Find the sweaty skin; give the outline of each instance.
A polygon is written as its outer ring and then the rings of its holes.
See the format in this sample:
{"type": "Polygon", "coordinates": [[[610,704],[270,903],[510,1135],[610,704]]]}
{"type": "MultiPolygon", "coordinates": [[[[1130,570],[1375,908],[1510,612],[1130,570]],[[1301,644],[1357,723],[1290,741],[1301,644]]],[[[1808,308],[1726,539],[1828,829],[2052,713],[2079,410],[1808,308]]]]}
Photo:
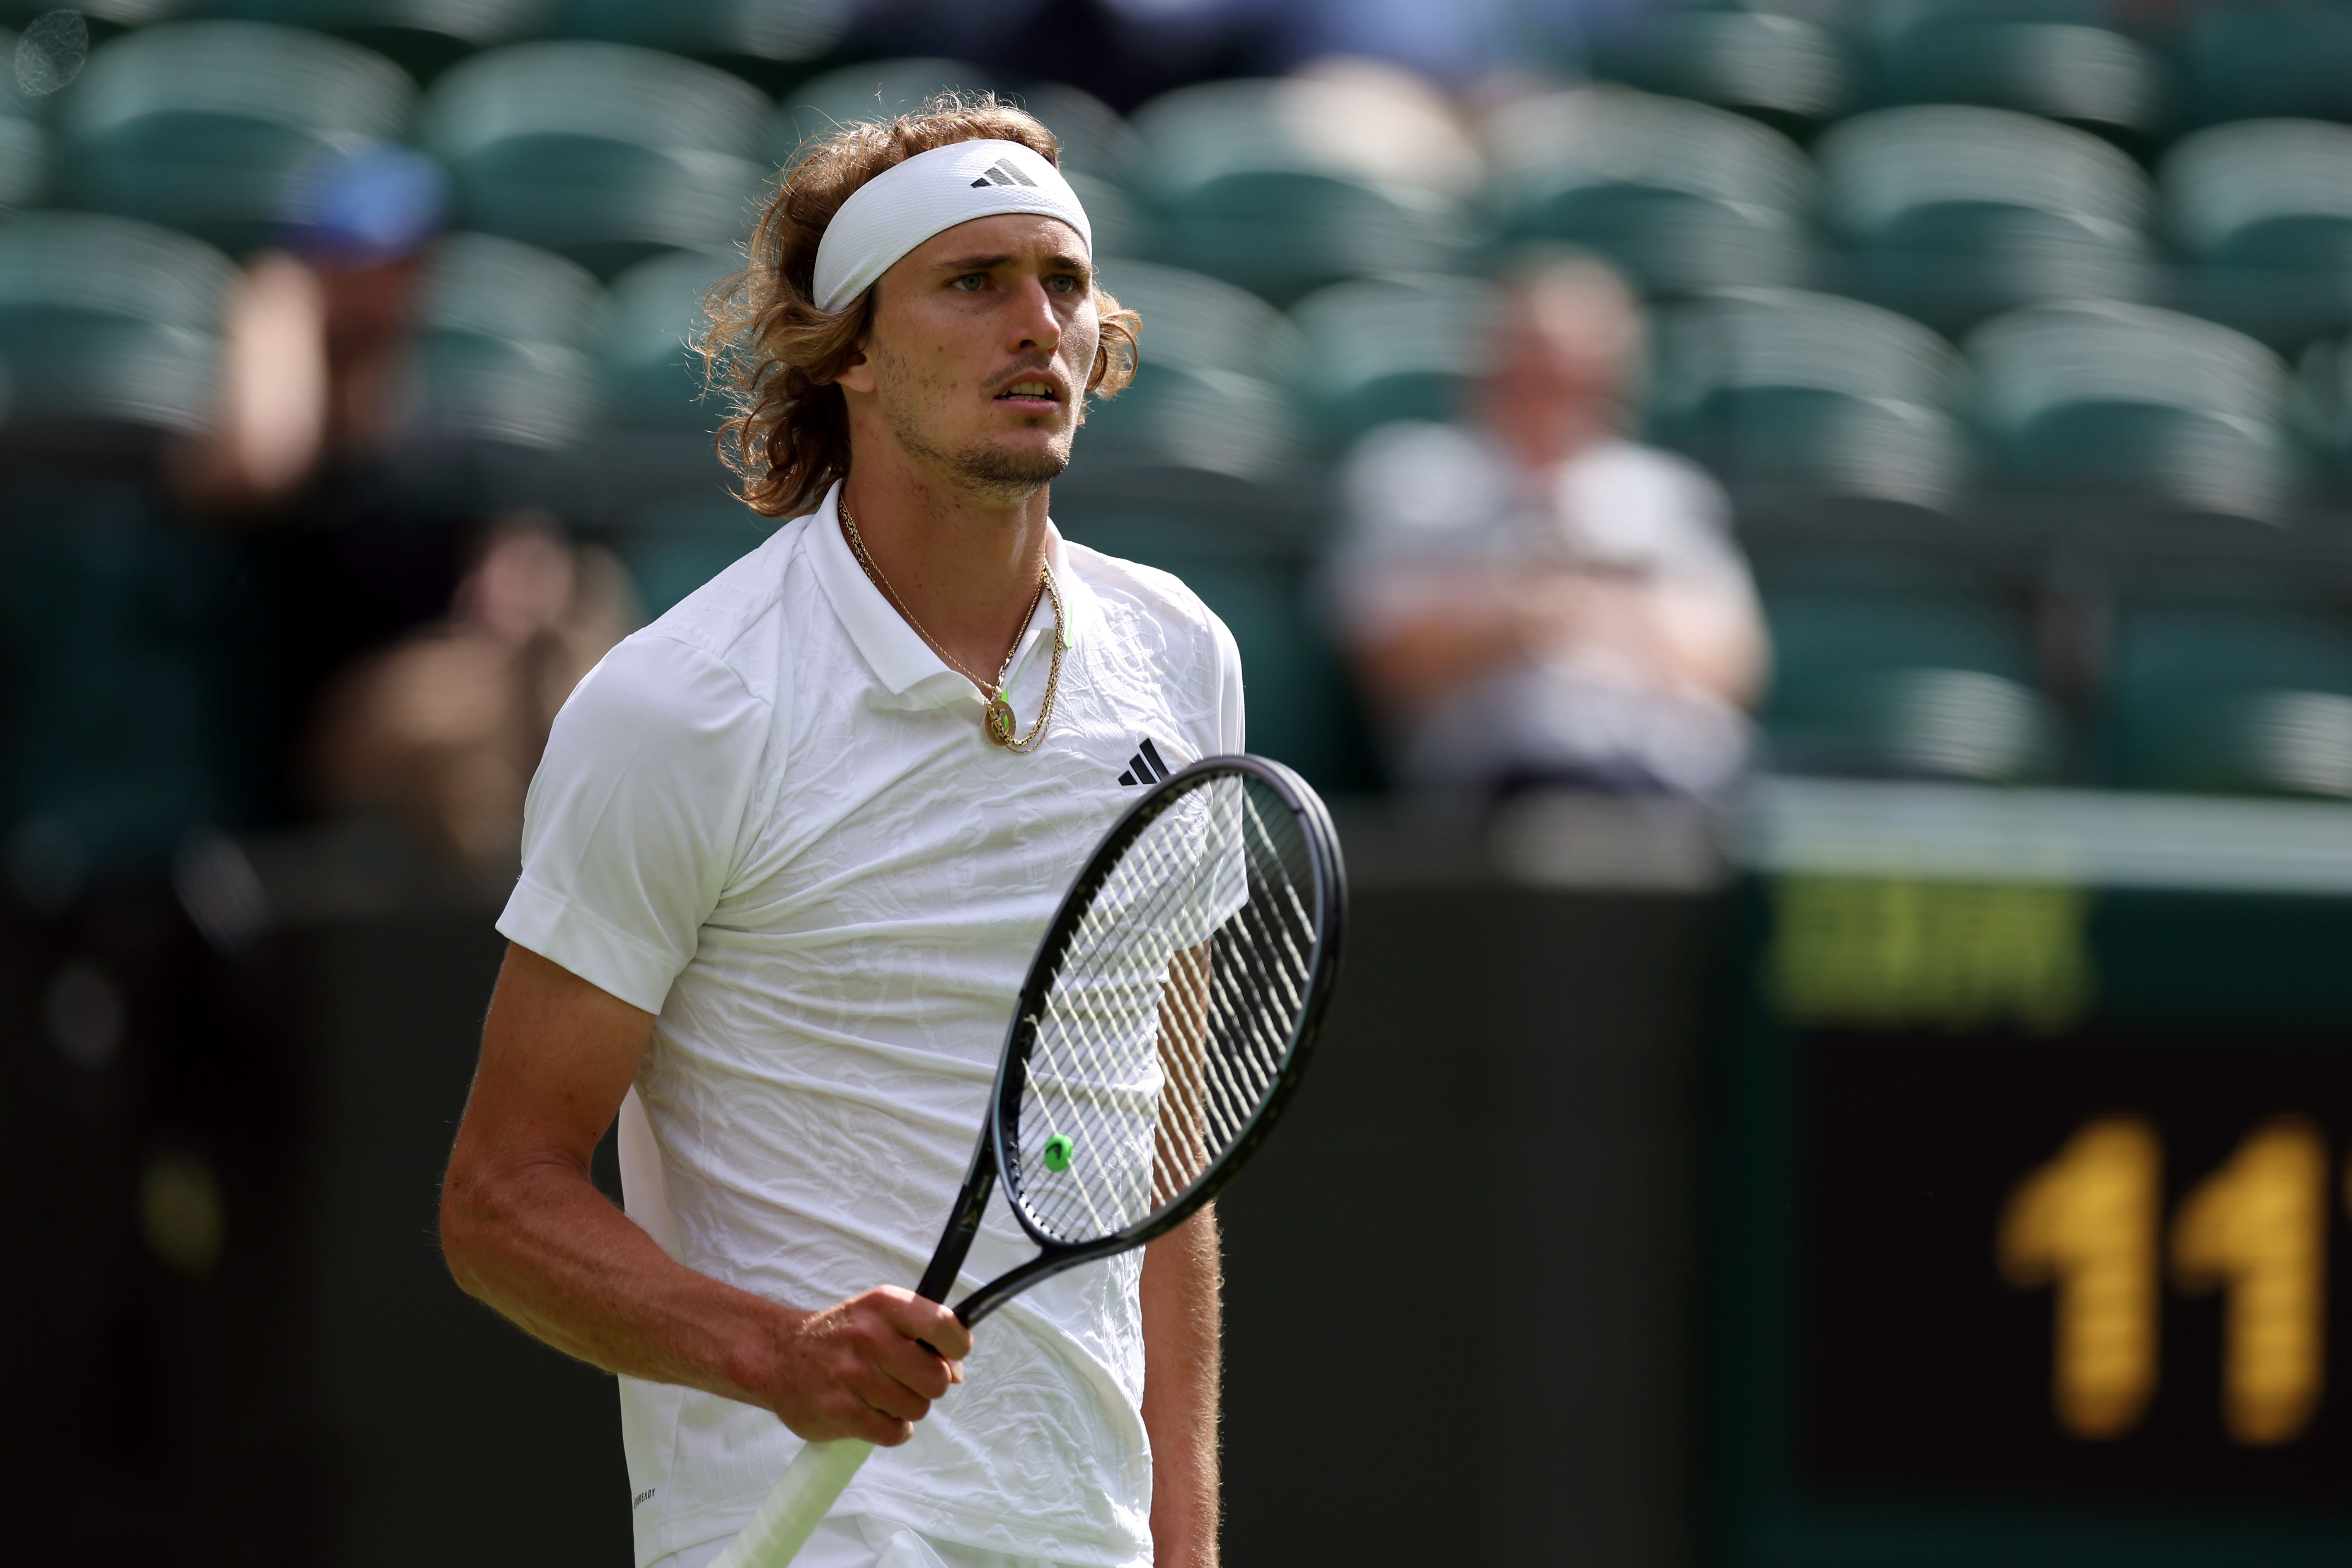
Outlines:
{"type": "MultiPolygon", "coordinates": [[[[972,1339],[949,1310],[889,1285],[814,1310],[772,1303],[677,1265],[592,1185],[588,1162],[636,1073],[654,1018],[527,949],[510,945],[486,1024],[482,1058],[453,1152],[442,1204],[443,1248],[459,1285],[548,1342],[610,1372],[696,1387],[773,1410],[800,1436],[900,1443],[961,1373],[972,1339]]],[[[868,336],[842,376],[854,453],[845,497],[869,553],[914,618],[961,663],[992,675],[1027,623],[1047,544],[1048,481],[1066,468],[1100,334],[1090,268],[1074,231],[1053,218],[1009,215],[965,222],[912,250],[879,279],[868,336]]],[[[1155,1459],[1151,1522],[1158,1568],[1213,1568],[1217,1561],[1216,1420],[1221,1310],[1216,1225],[1207,1211],[1145,1248],[1140,1290],[1147,1378],[1142,1414],[1155,1459]]]]}

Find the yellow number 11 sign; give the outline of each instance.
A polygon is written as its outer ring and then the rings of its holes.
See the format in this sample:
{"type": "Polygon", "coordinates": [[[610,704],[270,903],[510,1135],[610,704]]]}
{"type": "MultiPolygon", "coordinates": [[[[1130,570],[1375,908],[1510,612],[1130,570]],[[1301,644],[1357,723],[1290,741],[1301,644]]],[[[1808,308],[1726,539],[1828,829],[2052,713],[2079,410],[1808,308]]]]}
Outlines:
{"type": "MultiPolygon", "coordinates": [[[[2015,1188],[2001,1216],[1997,1237],[1998,1266],[2014,1287],[2053,1289],[2053,1407],[2062,1430],[2092,1440],[2120,1436],[2139,1420],[2157,1387],[2162,1150],[2156,1130],[2145,1118],[2117,1115],[2093,1121],[2015,1188]]],[[[2167,1237],[2174,1285],[2184,1291],[2226,1290],[2221,1414],[2231,1437],[2247,1445],[2275,1445],[2298,1436],[2315,1412],[2324,1385],[2327,1154],[2319,1130],[2302,1117],[2281,1117],[2256,1127],[2226,1162],[2183,1199],[2167,1237]]]]}

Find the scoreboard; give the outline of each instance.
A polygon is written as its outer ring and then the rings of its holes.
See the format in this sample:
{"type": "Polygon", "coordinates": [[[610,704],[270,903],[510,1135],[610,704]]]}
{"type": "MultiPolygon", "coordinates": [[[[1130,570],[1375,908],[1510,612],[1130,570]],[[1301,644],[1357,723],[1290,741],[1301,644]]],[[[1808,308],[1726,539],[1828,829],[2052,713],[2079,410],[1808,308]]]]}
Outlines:
{"type": "Polygon", "coordinates": [[[1715,1557],[1755,1568],[2278,1567],[2352,1563],[2352,806],[1890,785],[1781,784],[1768,794],[1745,889],[1718,1142],[1715,1557]]]}

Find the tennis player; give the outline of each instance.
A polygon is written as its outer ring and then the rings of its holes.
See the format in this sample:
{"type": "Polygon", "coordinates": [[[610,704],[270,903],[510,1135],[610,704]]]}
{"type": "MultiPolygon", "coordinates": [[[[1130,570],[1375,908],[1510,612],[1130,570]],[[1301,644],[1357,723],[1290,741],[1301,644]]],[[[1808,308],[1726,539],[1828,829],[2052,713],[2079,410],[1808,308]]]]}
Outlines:
{"type": "MultiPolygon", "coordinates": [[[[723,1549],[804,1441],[857,1436],[882,1445],[799,1559],[810,1568],[1214,1563],[1220,1265],[1206,1213],[1141,1253],[1054,1278],[970,1332],[911,1291],[948,1216],[1031,952],[1078,865],[1140,786],[1201,755],[1243,749],[1242,674],[1227,631],[1178,580],[1064,541],[1048,518],[1049,482],[1066,467],[1087,394],[1111,395],[1132,375],[1137,320],[1095,286],[1089,223],[1038,122],[995,102],[942,100],[920,115],[842,129],[788,174],[755,232],[749,271],[716,308],[714,342],[740,344],[740,415],[724,433],[753,507],[793,521],[598,665],[563,708],[529,795],[522,874],[498,927],[510,941],[442,1201],[443,1246],[459,1283],[556,1348],[618,1373],[638,1564],[698,1568],[723,1549]],[[591,1151],[619,1115],[625,1215],[590,1184],[591,1151]]],[[[998,1197],[967,1266],[964,1289],[1034,1254],[998,1197]]]]}

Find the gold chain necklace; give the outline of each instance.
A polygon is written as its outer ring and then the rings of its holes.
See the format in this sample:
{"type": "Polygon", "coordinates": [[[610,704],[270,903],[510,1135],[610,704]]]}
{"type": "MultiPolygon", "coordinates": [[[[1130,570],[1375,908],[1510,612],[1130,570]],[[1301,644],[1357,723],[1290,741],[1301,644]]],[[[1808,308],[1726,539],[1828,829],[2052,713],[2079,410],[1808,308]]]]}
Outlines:
{"type": "Polygon", "coordinates": [[[1051,599],[1054,614],[1053,647],[1047,684],[1036,720],[1027,735],[1016,739],[1017,719],[1005,693],[1007,678],[1022,641],[1018,632],[1007,652],[993,687],[971,671],[920,624],[870,556],[844,496],[838,507],[845,535],[863,570],[896,607],[906,621],[935,653],[978,688],[986,701],[985,730],[991,741],[1018,754],[1034,751],[1045,733],[1054,710],[1064,651],[1065,608],[1048,563],[1042,564],[1037,595],[1034,597],[1022,625],[1024,631],[1041,597],[1051,599]]]}

